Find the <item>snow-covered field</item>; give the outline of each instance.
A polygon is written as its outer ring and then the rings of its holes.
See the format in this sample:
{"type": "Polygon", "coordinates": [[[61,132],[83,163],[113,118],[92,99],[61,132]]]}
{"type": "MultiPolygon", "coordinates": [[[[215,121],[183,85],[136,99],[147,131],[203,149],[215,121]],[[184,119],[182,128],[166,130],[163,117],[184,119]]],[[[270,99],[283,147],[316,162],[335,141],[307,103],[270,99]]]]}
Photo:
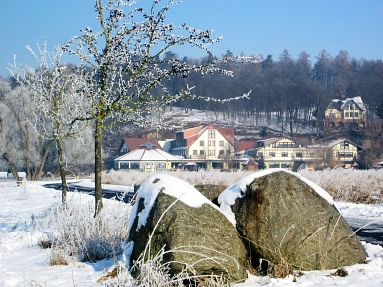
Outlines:
{"type": "MultiPolygon", "coordinates": [[[[62,265],[50,266],[51,249],[42,249],[38,244],[44,236],[52,232],[54,226],[48,226],[44,232],[35,227],[39,220],[51,206],[60,204],[61,196],[59,191],[42,187],[39,183],[26,182],[24,186],[17,187],[15,183],[4,182],[0,184],[0,286],[114,286],[106,283],[97,283],[98,279],[107,273],[114,263],[113,259],[98,261],[94,263],[69,261],[69,265],[62,265]]],[[[380,245],[364,244],[369,256],[368,263],[345,267],[348,272],[348,276],[342,277],[331,275],[335,270],[303,272],[303,276],[292,276],[282,279],[275,279],[265,276],[250,276],[246,282],[236,286],[332,286],[383,286],[383,249],[380,245]]],[[[373,205],[345,203],[336,203],[342,214],[347,218],[351,219],[369,221],[383,220],[383,207],[379,205],[373,205]]],[[[82,195],[82,197],[89,197],[89,201],[84,202],[86,209],[88,204],[92,204],[93,197],[82,195]]],[[[78,201],[78,194],[70,193],[69,197],[78,201]]],[[[112,205],[124,204],[113,202],[112,205]]]]}

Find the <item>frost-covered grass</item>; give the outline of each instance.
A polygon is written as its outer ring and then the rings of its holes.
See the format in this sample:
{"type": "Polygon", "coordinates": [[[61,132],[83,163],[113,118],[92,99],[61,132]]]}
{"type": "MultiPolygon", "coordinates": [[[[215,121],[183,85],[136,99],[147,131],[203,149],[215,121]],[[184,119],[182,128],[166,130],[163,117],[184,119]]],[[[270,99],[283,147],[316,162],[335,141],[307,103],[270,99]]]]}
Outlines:
{"type": "Polygon", "coordinates": [[[111,184],[131,186],[135,184],[141,184],[148,178],[153,175],[158,174],[168,174],[181,179],[187,182],[192,185],[207,184],[220,185],[225,186],[229,186],[249,175],[250,171],[242,171],[240,170],[232,172],[222,172],[218,170],[210,170],[208,171],[204,170],[194,171],[175,171],[152,173],[147,173],[134,170],[120,170],[116,171],[112,170],[103,174],[103,184],[111,184]]]}
{"type": "Polygon", "coordinates": [[[383,170],[364,170],[338,169],[315,171],[306,169],[299,171],[300,175],[312,181],[324,189],[332,196],[335,201],[340,201],[358,203],[375,204],[379,204],[383,203],[383,170]]]}
{"type": "Polygon", "coordinates": [[[56,265],[73,260],[77,260],[82,262],[89,261],[94,262],[101,259],[116,258],[121,252],[122,243],[127,236],[131,206],[117,201],[108,200],[104,202],[104,207],[98,216],[94,219],[94,201],[93,197],[79,193],[71,193],[68,199],[67,208],[64,208],[60,203],[53,205],[33,221],[35,229],[40,231],[44,234],[41,238],[39,244],[43,247],[49,247],[52,249],[51,258],[51,264],[56,265]]]}
{"type": "MultiPolygon", "coordinates": [[[[303,170],[299,171],[299,174],[317,184],[331,195],[335,201],[340,201],[357,203],[378,204],[383,203],[383,170],[362,170],[340,169],[334,169],[321,171],[303,170]]],[[[185,181],[192,185],[209,184],[225,186],[229,186],[241,180],[252,172],[246,171],[223,172],[215,170],[207,171],[201,170],[197,172],[180,171],[166,172],[161,173],[169,174],[185,181]]],[[[131,186],[135,184],[142,184],[148,178],[155,174],[129,170],[122,170],[116,171],[112,170],[103,174],[103,182],[109,184],[117,184],[131,186]]]]}

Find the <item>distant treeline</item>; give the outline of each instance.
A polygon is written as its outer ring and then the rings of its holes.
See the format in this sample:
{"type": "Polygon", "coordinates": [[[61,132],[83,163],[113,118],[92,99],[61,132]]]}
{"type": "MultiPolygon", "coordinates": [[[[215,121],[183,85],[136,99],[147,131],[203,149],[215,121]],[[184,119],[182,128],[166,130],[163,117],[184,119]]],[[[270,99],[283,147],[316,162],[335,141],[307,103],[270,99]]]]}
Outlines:
{"type": "MultiPolygon", "coordinates": [[[[191,74],[186,78],[171,78],[166,84],[168,89],[176,91],[182,88],[186,83],[190,86],[194,86],[194,94],[222,99],[241,95],[251,90],[250,100],[241,100],[222,105],[218,103],[199,100],[185,100],[176,104],[182,107],[196,109],[227,112],[228,116],[234,116],[243,113],[256,118],[262,116],[270,117],[271,113],[276,112],[287,124],[298,120],[306,124],[311,120],[313,115],[320,120],[324,118],[324,111],[331,100],[335,98],[361,96],[371,116],[383,102],[383,62],[379,60],[352,59],[347,51],[342,50],[334,58],[326,50],[322,50],[315,58],[314,64],[310,60],[310,55],[303,51],[295,60],[286,49],[277,57],[269,55],[258,63],[231,63],[221,64],[223,68],[233,71],[234,76],[230,77],[213,74],[202,75],[198,72],[191,74]]],[[[189,59],[185,57],[178,61],[192,63],[205,63],[217,60],[213,55],[199,59],[189,59]]],[[[177,58],[177,54],[169,52],[164,57],[177,58]]],[[[232,56],[232,53],[228,50],[225,56],[232,56]]]]}

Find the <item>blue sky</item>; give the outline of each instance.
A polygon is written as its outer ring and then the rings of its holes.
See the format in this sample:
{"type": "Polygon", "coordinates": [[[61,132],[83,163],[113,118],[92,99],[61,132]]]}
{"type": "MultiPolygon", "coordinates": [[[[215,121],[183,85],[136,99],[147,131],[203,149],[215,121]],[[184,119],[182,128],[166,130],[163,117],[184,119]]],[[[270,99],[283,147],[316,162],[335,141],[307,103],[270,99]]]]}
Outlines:
{"type": "MultiPolygon", "coordinates": [[[[383,18],[381,14],[383,10],[383,0],[239,0],[235,1],[221,0],[184,0],[181,5],[174,6],[168,14],[167,20],[176,24],[186,23],[198,29],[214,29],[214,36],[224,36],[221,42],[211,47],[218,57],[229,49],[235,54],[243,52],[247,55],[256,54],[266,56],[270,53],[276,60],[286,47],[295,59],[303,49],[310,54],[312,63],[321,50],[326,49],[334,58],[342,48],[348,51],[352,58],[383,59],[383,18]]],[[[78,34],[80,29],[89,26],[98,31],[92,0],[3,0],[0,11],[1,43],[0,64],[0,75],[4,77],[9,75],[6,67],[13,62],[13,55],[17,54],[17,62],[21,65],[35,66],[35,60],[25,48],[26,44],[36,48],[36,41],[42,43],[46,40],[51,51],[56,44],[61,44],[78,34]]],[[[199,50],[191,49],[177,50],[179,56],[198,57],[205,56],[199,50]]],[[[137,0],[138,4],[147,2],[150,0],[137,0]]]]}

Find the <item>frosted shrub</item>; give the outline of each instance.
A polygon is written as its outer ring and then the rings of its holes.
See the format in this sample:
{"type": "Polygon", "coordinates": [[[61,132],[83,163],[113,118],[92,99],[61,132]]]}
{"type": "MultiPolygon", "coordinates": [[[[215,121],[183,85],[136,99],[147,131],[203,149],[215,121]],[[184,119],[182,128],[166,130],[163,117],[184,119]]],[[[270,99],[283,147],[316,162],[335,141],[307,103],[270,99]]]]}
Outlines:
{"type": "Polygon", "coordinates": [[[121,253],[121,248],[123,240],[127,237],[128,226],[128,222],[131,206],[122,202],[109,200],[104,202],[104,208],[96,218],[93,217],[94,211],[94,200],[92,196],[86,195],[79,193],[71,193],[68,197],[68,206],[65,210],[60,203],[50,208],[41,219],[41,224],[36,224],[36,229],[40,229],[45,232],[47,238],[42,239],[42,242],[49,241],[49,244],[44,244],[51,246],[53,250],[60,250],[67,256],[77,257],[79,261],[94,261],[102,259],[115,257],[121,253]]]}
{"type": "Polygon", "coordinates": [[[194,186],[200,184],[211,184],[216,185],[229,186],[233,184],[246,176],[251,172],[247,171],[242,171],[240,170],[232,172],[223,172],[216,170],[208,170],[190,171],[168,171],[153,173],[149,173],[141,172],[137,170],[122,170],[116,171],[112,170],[102,175],[103,183],[121,185],[131,186],[135,184],[139,184],[143,183],[146,179],[153,175],[158,174],[168,174],[174,176],[183,180],[194,186]]]}
{"type": "Polygon", "coordinates": [[[317,171],[306,170],[299,170],[300,175],[312,181],[327,191],[335,200],[358,203],[376,204],[383,203],[383,170],[361,170],[341,169],[337,169],[317,171]]]}
{"type": "MultiPolygon", "coordinates": [[[[362,170],[340,169],[333,169],[331,170],[314,171],[310,170],[300,170],[299,174],[317,184],[327,191],[335,200],[364,203],[383,203],[383,170],[362,170]]],[[[209,184],[225,186],[229,186],[247,176],[251,172],[247,171],[223,172],[215,170],[205,171],[207,170],[201,170],[197,172],[179,171],[157,172],[163,174],[169,174],[185,181],[192,185],[209,184]]],[[[104,183],[131,186],[135,184],[142,184],[147,178],[156,173],[146,173],[134,170],[122,170],[116,171],[112,170],[103,175],[104,183]]]]}

